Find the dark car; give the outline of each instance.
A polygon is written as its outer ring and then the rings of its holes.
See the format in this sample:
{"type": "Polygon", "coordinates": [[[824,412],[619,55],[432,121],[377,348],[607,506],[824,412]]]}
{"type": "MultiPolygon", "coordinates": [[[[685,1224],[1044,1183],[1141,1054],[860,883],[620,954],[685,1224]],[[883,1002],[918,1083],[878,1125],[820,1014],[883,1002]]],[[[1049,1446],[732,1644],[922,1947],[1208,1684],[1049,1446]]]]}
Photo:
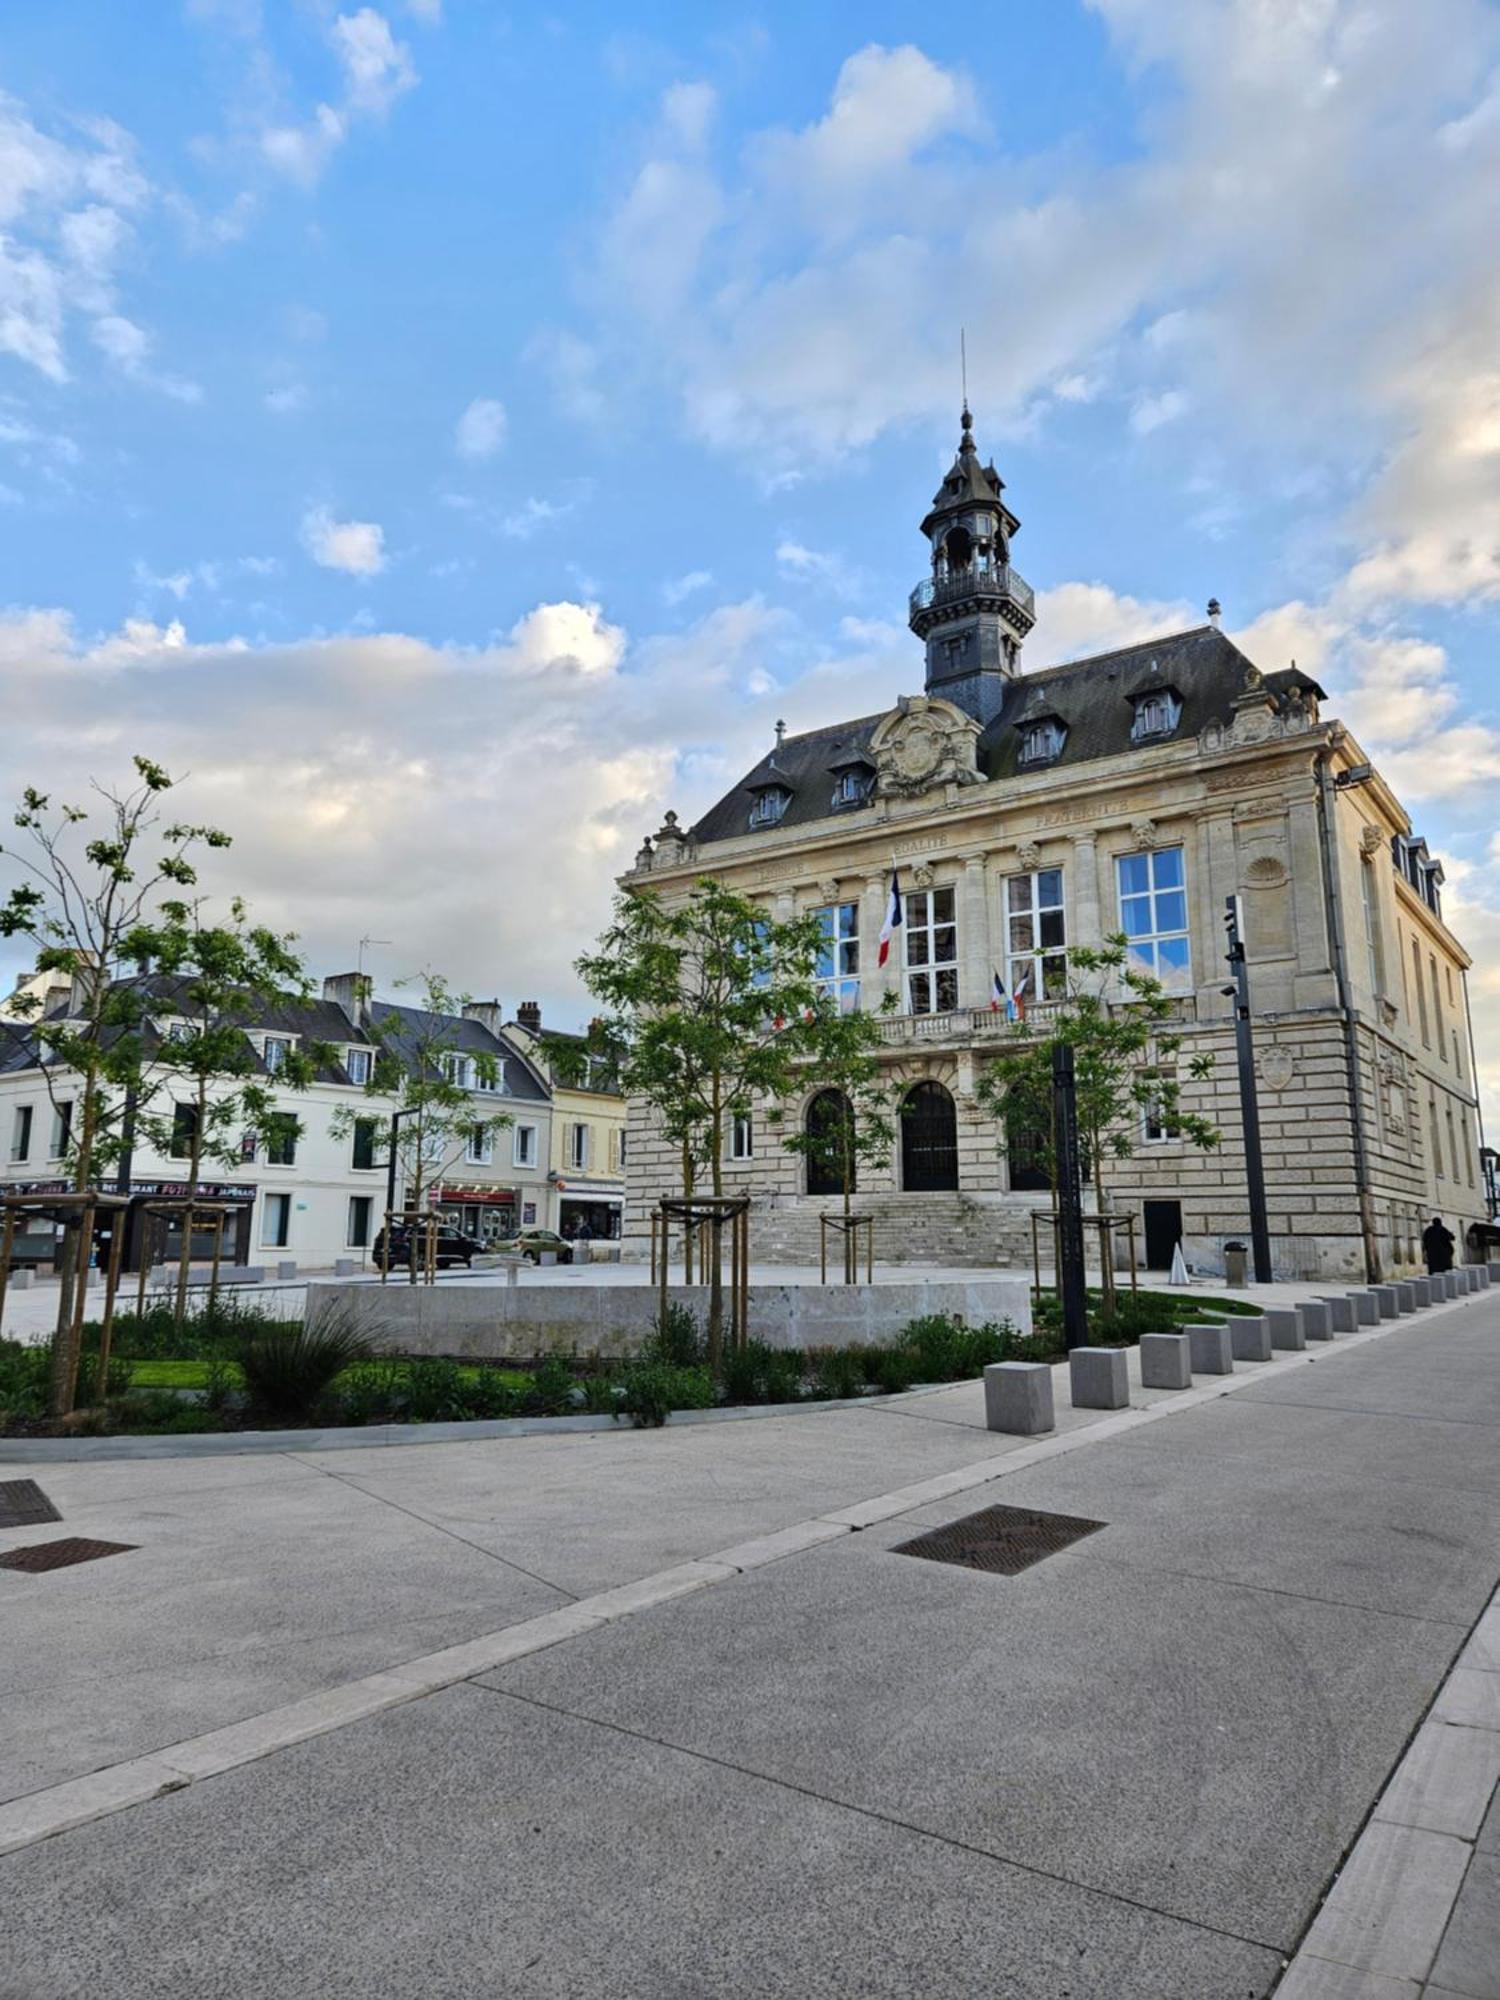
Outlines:
{"type": "MultiPolygon", "coordinates": [[[[435,1260],[438,1267],[460,1264],[471,1269],[474,1256],[485,1247],[453,1225],[440,1225],[436,1233],[435,1260]]],[[[426,1231],[419,1227],[414,1230],[408,1225],[396,1224],[390,1232],[389,1269],[409,1268],[413,1255],[413,1238],[415,1238],[415,1258],[420,1267],[426,1255],[426,1231]]],[[[374,1261],[378,1267],[382,1260],[387,1231],[383,1227],[377,1234],[373,1248],[374,1261]]]]}

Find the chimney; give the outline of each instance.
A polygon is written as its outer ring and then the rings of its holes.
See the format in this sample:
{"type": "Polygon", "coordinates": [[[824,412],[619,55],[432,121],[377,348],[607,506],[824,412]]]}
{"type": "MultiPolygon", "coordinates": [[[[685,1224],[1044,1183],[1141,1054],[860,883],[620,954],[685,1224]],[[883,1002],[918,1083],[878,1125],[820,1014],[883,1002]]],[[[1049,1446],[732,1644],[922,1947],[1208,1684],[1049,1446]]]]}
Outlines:
{"type": "Polygon", "coordinates": [[[542,1026],[542,1016],[539,1004],[534,1001],[525,1001],[517,1009],[517,1025],[534,1038],[540,1037],[542,1026]]]}
{"type": "Polygon", "coordinates": [[[1210,598],[1207,607],[1207,614],[1210,625],[1215,629],[1220,629],[1221,619],[1221,606],[1218,598],[1210,598]]]}
{"type": "Polygon", "coordinates": [[[463,1007],[464,1018],[475,1022],[484,1027],[491,1035],[498,1036],[503,1026],[501,1004],[498,997],[487,1001],[467,1001],[463,1007]]]}
{"type": "Polygon", "coordinates": [[[324,978],[322,990],[323,1000],[341,1008],[355,1027],[364,1028],[369,1021],[372,982],[368,976],[358,972],[350,972],[324,978]]]}

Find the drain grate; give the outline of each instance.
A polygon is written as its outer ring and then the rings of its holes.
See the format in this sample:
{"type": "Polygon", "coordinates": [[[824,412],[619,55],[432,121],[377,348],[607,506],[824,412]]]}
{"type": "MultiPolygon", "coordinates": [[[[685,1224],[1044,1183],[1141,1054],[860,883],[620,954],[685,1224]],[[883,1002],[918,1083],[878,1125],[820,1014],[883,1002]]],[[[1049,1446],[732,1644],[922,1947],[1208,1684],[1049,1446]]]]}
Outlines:
{"type": "Polygon", "coordinates": [[[896,1546],[896,1552],[970,1568],[1014,1576],[1108,1524],[1098,1521],[996,1504],[896,1546]]]}
{"type": "Polygon", "coordinates": [[[129,1551],[136,1546],[75,1537],[69,1537],[11,1550],[0,1556],[0,1567],[32,1573],[40,1573],[129,1551]]]}
{"type": "Polygon", "coordinates": [[[62,1519],[61,1515],[36,1483],[29,1479],[0,1481],[0,1529],[4,1529],[41,1524],[62,1519]]]}

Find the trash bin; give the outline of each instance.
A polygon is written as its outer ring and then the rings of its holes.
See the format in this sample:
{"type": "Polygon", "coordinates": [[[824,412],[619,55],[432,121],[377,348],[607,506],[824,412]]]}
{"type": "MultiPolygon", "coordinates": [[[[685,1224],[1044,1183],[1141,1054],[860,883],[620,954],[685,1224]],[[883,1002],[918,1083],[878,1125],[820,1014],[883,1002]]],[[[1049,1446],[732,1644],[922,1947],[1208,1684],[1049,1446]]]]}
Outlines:
{"type": "Polygon", "coordinates": [[[1227,1284],[1232,1288],[1244,1287],[1247,1282],[1247,1246],[1237,1242],[1228,1242],[1224,1248],[1227,1284]]]}

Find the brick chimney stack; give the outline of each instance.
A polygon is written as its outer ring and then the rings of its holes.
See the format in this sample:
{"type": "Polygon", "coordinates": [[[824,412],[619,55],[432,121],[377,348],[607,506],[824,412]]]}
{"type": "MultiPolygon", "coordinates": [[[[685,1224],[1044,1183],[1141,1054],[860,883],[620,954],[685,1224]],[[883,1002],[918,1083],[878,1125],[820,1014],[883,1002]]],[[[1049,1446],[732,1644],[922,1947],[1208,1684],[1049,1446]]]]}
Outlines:
{"type": "Polygon", "coordinates": [[[542,1016],[539,1004],[534,1001],[525,1001],[518,1006],[516,1018],[518,1026],[534,1037],[540,1037],[542,1026],[542,1016]]]}

